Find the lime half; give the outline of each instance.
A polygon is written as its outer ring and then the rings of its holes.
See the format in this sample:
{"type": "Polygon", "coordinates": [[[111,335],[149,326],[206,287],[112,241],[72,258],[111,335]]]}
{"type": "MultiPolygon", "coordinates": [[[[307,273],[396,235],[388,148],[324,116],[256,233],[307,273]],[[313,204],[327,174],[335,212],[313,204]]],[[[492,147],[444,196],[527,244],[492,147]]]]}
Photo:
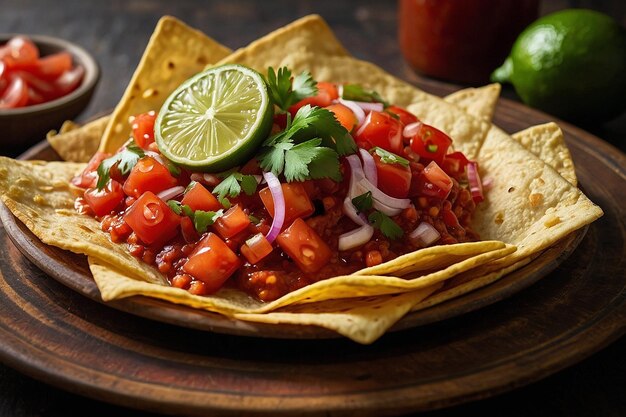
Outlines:
{"type": "Polygon", "coordinates": [[[248,160],[268,135],[272,125],[273,105],[269,97],[267,86],[260,74],[249,68],[238,65],[224,65],[203,71],[186,81],[169,96],[161,108],[155,124],[155,137],[157,145],[162,154],[174,162],[192,170],[214,172],[227,170],[248,160]]]}

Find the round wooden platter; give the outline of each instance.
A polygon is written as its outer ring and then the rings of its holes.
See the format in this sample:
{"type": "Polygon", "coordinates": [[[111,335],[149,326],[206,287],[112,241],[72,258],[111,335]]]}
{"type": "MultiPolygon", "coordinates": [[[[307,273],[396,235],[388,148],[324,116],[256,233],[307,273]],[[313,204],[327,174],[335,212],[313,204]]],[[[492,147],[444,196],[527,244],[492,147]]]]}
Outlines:
{"type": "MultiPolygon", "coordinates": [[[[502,297],[491,294],[504,291],[498,285],[509,288],[506,300],[486,306],[479,291],[467,295],[478,309],[443,321],[406,319],[405,329],[389,333],[371,346],[361,346],[344,339],[283,340],[229,335],[186,328],[130,315],[91,300],[97,298],[86,283],[69,288],[50,277],[30,261],[10,241],[6,228],[0,230],[0,239],[6,248],[0,255],[0,356],[6,363],[34,377],[84,395],[131,407],[180,415],[383,415],[437,408],[492,395],[537,380],[586,357],[624,333],[626,320],[626,185],[626,156],[598,139],[570,125],[562,124],[581,182],[590,198],[604,209],[605,215],[562,247],[566,251],[580,242],[573,254],[564,260],[563,255],[527,274],[535,284],[521,291],[505,279],[483,290],[490,303],[502,297]]],[[[495,123],[512,132],[547,120],[546,116],[504,99],[497,109],[495,123]]],[[[64,264],[70,270],[81,275],[85,266],[80,257],[69,257],[64,264]]],[[[459,299],[446,306],[449,311],[459,310],[459,299]]]]}

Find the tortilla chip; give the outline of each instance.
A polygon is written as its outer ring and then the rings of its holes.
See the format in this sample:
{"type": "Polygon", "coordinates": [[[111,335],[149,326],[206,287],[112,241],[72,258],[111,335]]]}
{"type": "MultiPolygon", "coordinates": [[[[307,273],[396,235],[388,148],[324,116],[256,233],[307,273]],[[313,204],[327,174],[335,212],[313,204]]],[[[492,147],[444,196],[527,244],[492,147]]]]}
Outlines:
{"type": "Polygon", "coordinates": [[[469,88],[457,91],[445,97],[444,100],[458,106],[474,117],[490,122],[492,120],[497,102],[500,94],[501,88],[500,84],[495,83],[477,88],[469,88]]]}
{"type": "Polygon", "coordinates": [[[88,162],[93,155],[98,149],[102,135],[110,119],[110,115],[107,115],[81,126],[71,121],[65,121],[59,132],[52,131],[48,133],[47,140],[51,146],[64,161],[73,162],[88,162]]]}
{"type": "Polygon", "coordinates": [[[76,172],[84,168],[85,164],[59,162],[21,161],[0,157],[0,187],[3,191],[0,197],[9,210],[20,220],[44,243],[77,253],[94,256],[124,268],[132,277],[155,284],[166,285],[167,281],[156,269],[144,263],[140,262],[129,253],[125,245],[112,243],[107,234],[101,231],[99,222],[92,217],[78,214],[74,207],[74,198],[69,189],[69,181],[76,172]]]}
{"type": "Polygon", "coordinates": [[[229,54],[230,50],[200,32],[189,27],[180,21],[170,16],[166,16],[160,19],[136,70],[120,102],[115,109],[103,135],[100,150],[113,153],[126,142],[130,135],[129,117],[152,110],[158,110],[170,93],[184,81],[193,75],[199,72],[207,65],[229,54]]]}
{"type": "Polygon", "coordinates": [[[550,122],[545,124],[531,127],[512,135],[513,138],[528,150],[556,170],[559,174],[573,185],[577,187],[577,178],[572,157],[564,139],[563,132],[556,123],[550,122]]]}

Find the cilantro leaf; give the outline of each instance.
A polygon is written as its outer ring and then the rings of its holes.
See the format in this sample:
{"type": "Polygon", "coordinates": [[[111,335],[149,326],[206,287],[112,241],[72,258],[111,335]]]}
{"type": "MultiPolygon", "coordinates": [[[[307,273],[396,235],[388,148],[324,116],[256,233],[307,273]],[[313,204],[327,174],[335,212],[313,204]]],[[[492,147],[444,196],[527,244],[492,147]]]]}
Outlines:
{"type": "Polygon", "coordinates": [[[216,212],[210,211],[196,210],[193,214],[192,219],[196,230],[199,234],[206,232],[209,226],[213,225],[217,219],[223,215],[223,210],[221,209],[216,212]]]}
{"type": "Polygon", "coordinates": [[[182,211],[182,205],[179,201],[173,200],[168,200],[166,204],[167,204],[174,213],[178,215],[181,215],[182,211]]]}
{"type": "Polygon", "coordinates": [[[316,138],[321,138],[323,146],[333,149],[341,156],[355,153],[357,149],[356,144],[350,134],[338,121],[335,117],[334,113],[326,109],[306,105],[298,110],[291,124],[286,131],[289,132],[289,136],[294,138],[297,143],[307,139],[316,138]]]}
{"type": "Polygon", "coordinates": [[[367,211],[371,209],[373,205],[373,200],[371,191],[368,191],[365,193],[355,197],[351,200],[353,205],[358,211],[362,213],[367,211]]]}
{"type": "Polygon", "coordinates": [[[394,240],[402,237],[404,233],[403,229],[388,216],[381,212],[376,210],[369,215],[368,218],[369,221],[372,226],[380,230],[383,235],[389,238],[394,240]]]}
{"type": "Polygon", "coordinates": [[[128,175],[139,159],[145,156],[143,149],[135,145],[127,145],[124,150],[102,161],[97,169],[98,178],[97,185],[97,190],[102,190],[109,181],[111,168],[116,165],[122,175],[128,175]]]}
{"type": "Polygon", "coordinates": [[[384,100],[376,91],[364,89],[361,85],[357,84],[344,84],[343,89],[342,98],[348,100],[367,102],[378,102],[383,103],[384,107],[388,107],[389,103],[384,100]]]}
{"type": "Polygon", "coordinates": [[[286,67],[280,67],[276,73],[273,67],[269,67],[266,79],[271,97],[274,103],[285,112],[290,106],[306,97],[316,96],[317,92],[317,82],[314,80],[309,72],[305,71],[294,77],[292,82],[292,72],[286,67]]]}
{"type": "Polygon", "coordinates": [[[406,159],[384,149],[379,147],[372,148],[379,157],[382,162],[388,164],[398,164],[404,167],[408,167],[410,162],[406,159]]]}
{"type": "Polygon", "coordinates": [[[251,195],[256,191],[257,185],[256,178],[252,175],[245,175],[238,172],[227,172],[228,175],[213,189],[213,193],[217,195],[218,200],[226,207],[230,207],[230,203],[226,198],[227,196],[232,197],[238,196],[243,190],[247,195],[251,195]]]}
{"type": "Polygon", "coordinates": [[[303,181],[307,179],[311,179],[330,178],[336,181],[341,181],[341,176],[340,167],[337,153],[333,150],[329,148],[320,146],[322,140],[318,137],[296,145],[285,152],[285,166],[284,173],[285,177],[288,182],[297,181],[303,181]]]}

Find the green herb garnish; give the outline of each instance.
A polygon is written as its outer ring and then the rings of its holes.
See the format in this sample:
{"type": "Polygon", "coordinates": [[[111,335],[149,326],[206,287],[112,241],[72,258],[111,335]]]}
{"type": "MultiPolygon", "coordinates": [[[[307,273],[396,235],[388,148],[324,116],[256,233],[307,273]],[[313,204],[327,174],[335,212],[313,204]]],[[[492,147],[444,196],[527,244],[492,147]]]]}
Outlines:
{"type": "Polygon", "coordinates": [[[219,201],[226,207],[230,207],[230,203],[226,198],[227,196],[232,197],[237,197],[242,191],[247,195],[253,195],[257,188],[257,179],[252,175],[247,175],[237,172],[228,171],[219,175],[225,177],[213,190],[213,194],[216,194],[219,201]]]}
{"type": "Polygon", "coordinates": [[[288,110],[290,106],[307,97],[315,96],[318,91],[316,82],[308,71],[304,71],[292,79],[292,73],[287,67],[280,67],[276,73],[273,67],[269,67],[266,81],[268,85],[271,98],[276,105],[284,111],[288,110]]]}
{"type": "Polygon", "coordinates": [[[359,211],[357,212],[363,213],[371,209],[373,205],[373,200],[371,191],[368,191],[365,193],[355,197],[351,200],[353,205],[359,211]]]}
{"type": "Polygon", "coordinates": [[[357,84],[344,84],[343,89],[342,98],[348,100],[367,102],[378,102],[383,103],[384,107],[388,107],[389,103],[384,100],[376,91],[364,89],[361,85],[357,84]]]}
{"type": "Polygon", "coordinates": [[[110,170],[115,164],[120,173],[124,176],[128,175],[139,159],[145,156],[143,149],[133,144],[125,147],[124,150],[102,161],[97,169],[98,178],[97,185],[97,190],[102,190],[108,182],[110,178],[110,170]]]}
{"type": "Polygon", "coordinates": [[[380,211],[374,211],[369,215],[368,219],[370,223],[374,227],[380,230],[383,235],[389,238],[394,240],[402,237],[404,233],[403,229],[388,216],[380,211]]]}

